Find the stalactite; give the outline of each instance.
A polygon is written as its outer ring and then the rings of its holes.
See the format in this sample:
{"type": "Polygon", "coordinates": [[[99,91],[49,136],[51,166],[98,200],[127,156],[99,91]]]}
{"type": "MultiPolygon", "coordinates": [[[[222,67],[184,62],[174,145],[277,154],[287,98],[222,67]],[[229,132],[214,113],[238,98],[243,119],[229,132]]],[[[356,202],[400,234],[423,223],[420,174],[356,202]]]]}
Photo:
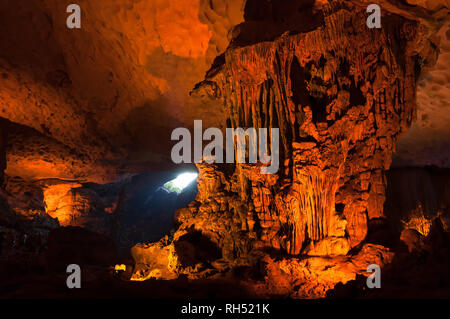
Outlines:
{"type": "Polygon", "coordinates": [[[399,36],[414,40],[416,23],[407,20],[391,19],[396,26],[396,33],[369,31],[357,13],[345,8],[332,8],[324,20],[324,26],[310,32],[293,35],[286,34],[271,42],[263,42],[227,50],[224,63],[208,80],[220,87],[230,122],[236,126],[280,128],[280,150],[282,167],[276,177],[269,183],[284,183],[289,191],[266,197],[265,192],[277,192],[278,187],[253,182],[262,178],[253,174],[252,165],[242,164],[238,174],[245,174],[253,190],[255,205],[262,229],[259,238],[264,246],[284,246],[289,254],[300,254],[306,245],[339,238],[353,246],[363,240],[367,230],[365,214],[369,210],[371,216],[381,216],[384,184],[375,174],[366,181],[359,181],[362,171],[381,171],[389,166],[394,143],[400,130],[406,127],[415,110],[403,97],[412,95],[416,83],[411,76],[415,65],[412,56],[405,54],[413,51],[414,41],[400,43],[402,50],[391,51],[389,45],[399,36]],[[335,211],[335,204],[343,204],[346,209],[339,213],[335,211]],[[361,182],[372,186],[361,190],[361,182]],[[376,148],[381,138],[384,144],[376,148]],[[345,189],[354,189],[350,193],[345,189]]]}

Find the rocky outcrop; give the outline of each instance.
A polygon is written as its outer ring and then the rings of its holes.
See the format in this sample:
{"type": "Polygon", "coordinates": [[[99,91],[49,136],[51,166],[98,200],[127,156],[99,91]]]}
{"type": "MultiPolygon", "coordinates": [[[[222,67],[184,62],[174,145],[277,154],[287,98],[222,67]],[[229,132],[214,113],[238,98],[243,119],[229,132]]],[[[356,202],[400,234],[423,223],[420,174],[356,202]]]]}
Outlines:
{"type": "MultiPolygon", "coordinates": [[[[382,29],[369,29],[366,24],[365,7],[349,3],[330,2],[320,7],[303,3],[298,10],[299,2],[290,1],[282,4],[268,4],[256,11],[246,8],[246,22],[239,26],[227,52],[218,58],[204,81],[197,86],[194,93],[218,99],[224,104],[228,127],[280,128],[280,171],[275,175],[260,174],[260,164],[199,164],[198,195],[196,201],[178,212],[176,219],[179,226],[171,245],[176,245],[181,235],[196,233],[216,245],[221,251],[221,260],[232,266],[261,267],[261,261],[265,260],[266,281],[271,278],[270,272],[280,268],[290,269],[286,278],[294,281],[284,293],[299,297],[322,295],[337,282],[350,280],[357,271],[347,265],[344,257],[353,249],[361,255],[350,254],[350,261],[364,260],[360,268],[392,259],[385,247],[361,246],[367,235],[370,222],[385,218],[383,211],[386,184],[384,172],[389,168],[398,136],[410,126],[414,118],[416,85],[423,64],[435,62],[434,45],[429,39],[430,30],[426,23],[391,12],[384,12],[382,29]],[[329,257],[335,258],[330,264],[338,263],[344,274],[328,281],[326,271],[329,257]],[[279,262],[267,262],[267,257],[274,253],[282,256],[279,262]],[[299,282],[314,282],[310,288],[301,289],[299,282]],[[309,275],[303,273],[305,269],[317,269],[309,275]],[[309,267],[315,261],[320,267],[309,267]],[[278,21],[277,14],[286,14],[278,21]]],[[[212,265],[214,260],[211,253],[206,262],[212,265]]]]}
{"type": "Polygon", "coordinates": [[[101,228],[101,219],[105,217],[106,212],[102,200],[95,191],[87,188],[83,188],[81,184],[74,182],[70,183],[66,182],[51,181],[43,184],[44,192],[44,199],[46,207],[46,211],[52,218],[58,218],[59,222],[62,226],[80,226],[89,227],[96,223],[99,229],[101,228]]]}
{"type": "Polygon", "coordinates": [[[153,278],[159,279],[157,278],[172,279],[177,278],[176,268],[177,266],[177,256],[174,250],[174,246],[169,244],[168,246],[166,241],[151,245],[139,244],[133,247],[131,251],[131,254],[135,262],[135,266],[131,280],[137,281],[141,281],[153,278]]]}
{"type": "Polygon", "coordinates": [[[384,247],[379,245],[367,244],[356,254],[349,256],[343,256],[330,258],[318,257],[311,257],[300,259],[293,258],[289,259],[275,260],[267,259],[267,272],[264,285],[257,287],[262,295],[269,296],[288,296],[292,298],[321,298],[325,297],[327,291],[334,288],[338,283],[343,284],[356,279],[357,275],[365,277],[371,274],[367,272],[367,267],[372,264],[376,264],[382,267],[391,262],[393,258],[394,254],[384,247]]]}
{"type": "MultiPolygon", "coordinates": [[[[415,88],[420,69],[420,61],[429,57],[420,55],[424,47],[424,25],[395,15],[385,14],[382,30],[369,30],[366,25],[362,8],[343,5],[330,13],[322,12],[323,23],[312,31],[293,35],[286,33],[273,41],[244,46],[239,43],[252,36],[252,26],[242,25],[240,35],[225,55],[223,63],[209,72],[203,86],[214,87],[213,95],[222,100],[228,112],[231,127],[280,127],[281,163],[285,164],[276,176],[266,177],[253,173],[253,165],[238,165],[234,173],[236,197],[244,202],[248,199],[253,202],[254,208],[246,210],[255,214],[252,223],[259,224],[261,228],[256,236],[260,246],[281,249],[293,255],[305,252],[318,255],[345,254],[366,238],[368,220],[383,217],[385,184],[383,172],[389,167],[397,138],[411,124],[415,109],[415,88]]],[[[218,198],[213,190],[203,196],[218,198]]]]}
{"type": "Polygon", "coordinates": [[[450,254],[449,247],[450,233],[444,230],[442,223],[439,219],[435,219],[431,227],[428,236],[424,236],[416,231],[408,230],[403,231],[401,237],[402,241],[396,249],[396,253],[393,259],[382,270],[382,284],[381,289],[366,289],[366,276],[358,275],[355,280],[350,281],[345,284],[341,283],[337,284],[334,289],[327,293],[327,297],[338,298],[381,298],[385,299],[426,298],[442,299],[450,297],[450,277],[448,270],[450,263],[450,254]]]}

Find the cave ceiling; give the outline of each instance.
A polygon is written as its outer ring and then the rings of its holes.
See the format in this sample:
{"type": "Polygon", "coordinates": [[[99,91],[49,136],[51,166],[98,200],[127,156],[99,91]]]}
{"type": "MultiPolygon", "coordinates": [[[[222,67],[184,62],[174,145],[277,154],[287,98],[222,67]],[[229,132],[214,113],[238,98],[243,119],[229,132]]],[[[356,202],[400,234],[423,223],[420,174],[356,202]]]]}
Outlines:
{"type": "Polygon", "coordinates": [[[71,31],[66,26],[66,7],[71,2],[50,0],[11,1],[7,0],[0,3],[0,70],[1,77],[0,116],[11,122],[10,148],[8,152],[7,174],[39,179],[43,178],[88,179],[98,181],[113,179],[122,173],[139,170],[143,166],[162,166],[170,156],[170,132],[177,127],[191,127],[194,119],[200,118],[209,126],[220,126],[221,108],[212,102],[191,98],[188,93],[203,77],[215,57],[227,48],[229,30],[243,20],[243,0],[224,1],[139,1],[133,0],[91,1],[78,1],[82,11],[82,29],[71,31]]]}
{"type": "MultiPolygon", "coordinates": [[[[65,10],[70,1],[46,0],[31,0],[25,1],[3,0],[0,5],[0,116],[6,124],[8,137],[6,174],[31,179],[55,178],[101,182],[111,181],[126,173],[168,167],[170,152],[170,132],[177,127],[192,127],[194,119],[202,119],[204,126],[222,127],[226,124],[222,105],[218,101],[189,94],[196,84],[202,80],[216,57],[225,51],[238,25],[244,21],[245,0],[163,0],[147,1],[141,0],[77,1],[82,8],[82,28],[78,30],[67,30],[65,10]]],[[[433,165],[449,167],[449,94],[450,25],[447,21],[433,40],[441,50],[436,63],[423,74],[417,93],[418,108],[416,118],[410,130],[401,136],[393,164],[398,166],[433,165]]],[[[443,17],[438,14],[450,1],[408,1],[381,2],[400,14],[428,20],[431,25],[443,17]]],[[[316,1],[316,7],[328,1],[316,1]]]]}

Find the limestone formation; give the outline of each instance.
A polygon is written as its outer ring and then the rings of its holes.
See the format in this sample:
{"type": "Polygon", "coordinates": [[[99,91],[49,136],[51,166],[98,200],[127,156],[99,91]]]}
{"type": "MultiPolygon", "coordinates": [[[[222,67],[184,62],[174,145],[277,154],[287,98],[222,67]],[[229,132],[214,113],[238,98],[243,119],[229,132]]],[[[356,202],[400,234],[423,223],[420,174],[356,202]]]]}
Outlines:
{"type": "MultiPolygon", "coordinates": [[[[82,13],[81,29],[66,27],[66,0],[0,0],[0,296],[22,297],[38,293],[42,297],[61,294],[60,278],[64,278],[66,263],[81,262],[87,286],[79,296],[110,296],[120,292],[160,294],[161,287],[172,296],[189,294],[196,289],[206,296],[214,289],[217,297],[227,288],[247,297],[315,298],[345,295],[378,296],[364,288],[368,264],[381,266],[388,294],[396,295],[396,286],[409,293],[409,283],[418,292],[425,286],[437,296],[445,288],[450,292],[449,261],[450,202],[449,153],[450,37],[449,0],[378,0],[381,11],[381,28],[368,28],[368,0],[77,0],[82,13]],[[260,170],[271,163],[250,163],[250,149],[244,163],[176,163],[171,159],[172,130],[183,127],[190,132],[196,120],[201,120],[204,128],[279,129],[280,148],[269,155],[279,155],[279,170],[274,174],[262,174],[260,170]],[[163,186],[186,171],[198,173],[198,180],[178,195],[163,186]]],[[[194,140],[203,140],[194,133],[194,140]]]]}
{"type": "MultiPolygon", "coordinates": [[[[199,172],[197,199],[186,208],[178,211],[176,218],[178,227],[170,247],[176,247],[180,237],[195,234],[212,243],[222,252],[220,256],[211,256],[203,261],[213,266],[217,259],[231,266],[258,267],[262,262],[267,277],[265,291],[300,297],[322,296],[337,283],[351,280],[371,263],[382,264],[392,259],[392,254],[383,246],[363,245],[368,233],[370,222],[386,218],[383,211],[386,184],[385,171],[389,168],[398,138],[412,123],[416,111],[415,92],[423,64],[434,62],[434,45],[428,37],[432,31],[424,20],[414,20],[394,12],[384,11],[382,29],[367,29],[363,5],[331,2],[319,8],[310,6],[310,18],[296,22],[288,15],[283,23],[274,22],[267,28],[267,22],[249,20],[239,26],[229,47],[208,72],[205,80],[196,86],[194,94],[221,100],[227,115],[227,125],[231,127],[280,128],[280,152],[282,167],[276,175],[259,174],[259,164],[197,164],[199,172]],[[281,255],[279,261],[274,261],[270,256],[275,253],[281,255]],[[267,29],[263,36],[257,25],[267,29]],[[360,252],[347,254],[355,249],[360,252]]],[[[179,260],[178,273],[183,273],[183,262],[179,260]]],[[[199,251],[203,245],[193,243],[199,251]]],[[[153,250],[159,243],[148,246],[153,250]]]]}

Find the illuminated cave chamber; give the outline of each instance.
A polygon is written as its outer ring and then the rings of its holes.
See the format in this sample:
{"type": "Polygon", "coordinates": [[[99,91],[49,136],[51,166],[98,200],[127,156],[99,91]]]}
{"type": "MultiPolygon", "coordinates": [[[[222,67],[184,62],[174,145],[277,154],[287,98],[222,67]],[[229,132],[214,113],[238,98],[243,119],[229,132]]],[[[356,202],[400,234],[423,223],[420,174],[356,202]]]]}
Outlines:
{"type": "Polygon", "coordinates": [[[448,137],[450,133],[448,103],[450,32],[447,6],[438,1],[391,1],[382,4],[382,29],[368,30],[366,23],[368,1],[239,0],[145,1],[122,0],[98,1],[83,5],[83,30],[66,30],[63,1],[42,0],[0,1],[0,275],[0,296],[28,296],[27,286],[41,297],[58,294],[44,291],[65,273],[66,265],[79,262],[92,284],[103,287],[94,296],[115,290],[114,269],[123,274],[118,290],[130,286],[138,294],[155,284],[165,288],[152,290],[158,297],[173,284],[183,286],[174,295],[203,291],[207,297],[213,282],[239,284],[231,289],[250,296],[308,298],[361,292],[369,263],[382,266],[384,291],[412,293],[450,286],[449,213],[448,137]],[[271,175],[261,175],[259,164],[207,164],[175,165],[171,160],[171,132],[178,127],[190,128],[199,118],[206,127],[280,128],[280,171],[271,175]]]}
{"type": "MultiPolygon", "coordinates": [[[[322,297],[339,282],[345,283],[365,273],[369,262],[383,266],[393,261],[395,245],[387,229],[391,227],[394,234],[402,229],[429,229],[433,219],[429,217],[407,217],[408,222],[392,224],[386,220],[397,211],[384,211],[386,195],[386,171],[390,168],[397,141],[412,123],[416,109],[415,93],[423,64],[435,62],[434,44],[424,41],[426,22],[412,19],[384,10],[382,30],[368,30],[364,18],[364,7],[350,4],[325,3],[321,10],[314,6],[293,1],[260,5],[259,1],[247,1],[245,22],[238,26],[230,45],[224,54],[218,57],[204,80],[196,86],[194,93],[222,101],[227,115],[227,123],[233,127],[280,128],[280,150],[282,167],[276,175],[260,175],[258,165],[238,164],[231,169],[222,165],[199,164],[198,195],[195,202],[177,212],[176,221],[179,226],[172,242],[163,241],[150,245],[137,245],[131,251],[137,264],[133,279],[170,278],[185,274],[191,279],[202,278],[208,271],[219,272],[228,267],[246,267],[256,273],[263,268],[264,284],[256,286],[263,295],[279,294],[300,297],[322,297]],[[189,236],[212,242],[220,251],[220,255],[212,254],[189,236]],[[158,251],[166,262],[146,263],[146,250],[151,255],[158,251]],[[194,253],[187,257],[192,250],[203,257],[193,261],[194,253]]],[[[434,214],[437,225],[447,219],[434,214]]],[[[442,214],[449,214],[444,204],[442,214]]]]}

